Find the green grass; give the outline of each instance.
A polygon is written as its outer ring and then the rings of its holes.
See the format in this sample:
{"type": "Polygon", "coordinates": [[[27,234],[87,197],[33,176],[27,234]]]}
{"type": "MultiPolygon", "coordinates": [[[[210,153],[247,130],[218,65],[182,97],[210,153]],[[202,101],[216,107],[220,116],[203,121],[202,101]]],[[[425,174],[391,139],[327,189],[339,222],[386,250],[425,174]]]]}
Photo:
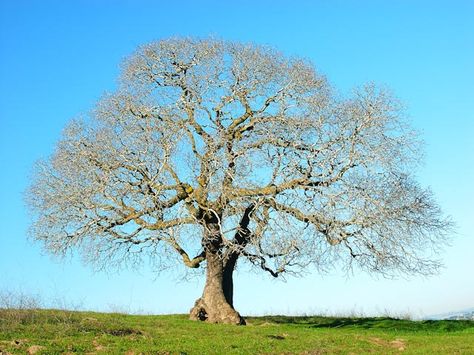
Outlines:
{"type": "Polygon", "coordinates": [[[282,316],[247,317],[248,326],[238,326],[211,324],[189,321],[185,315],[148,316],[50,310],[17,310],[5,309],[0,311],[0,354],[8,353],[19,354],[31,353],[44,354],[74,353],[151,354],[352,354],[375,353],[384,354],[398,353],[421,354],[474,354],[474,321],[412,321],[387,318],[286,317],[282,316]]]}

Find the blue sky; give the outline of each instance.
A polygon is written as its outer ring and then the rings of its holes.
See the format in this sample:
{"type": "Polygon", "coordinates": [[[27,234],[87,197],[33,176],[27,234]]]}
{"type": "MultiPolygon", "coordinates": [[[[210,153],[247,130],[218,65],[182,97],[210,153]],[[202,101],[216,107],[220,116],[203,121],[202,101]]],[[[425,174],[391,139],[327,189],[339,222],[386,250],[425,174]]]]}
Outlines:
{"type": "Polygon", "coordinates": [[[388,280],[358,274],[348,278],[336,271],[324,275],[310,274],[302,278],[278,282],[265,275],[238,273],[236,283],[235,306],[244,314],[281,313],[341,313],[355,311],[370,314],[400,314],[408,312],[417,316],[474,307],[474,206],[474,50],[474,1],[198,1],[38,1],[4,0],[0,3],[0,184],[0,290],[11,290],[40,295],[45,300],[59,299],[68,305],[97,310],[122,310],[161,313],[187,312],[201,292],[203,278],[181,281],[182,273],[170,272],[158,275],[145,268],[138,272],[127,270],[95,273],[75,257],[60,261],[44,254],[38,245],[27,240],[26,233],[29,221],[22,199],[34,161],[51,153],[63,127],[71,118],[88,112],[103,92],[114,89],[121,61],[140,44],[172,36],[208,36],[273,45],[287,54],[307,57],[342,93],[369,80],[390,87],[405,104],[414,126],[421,131],[426,144],[425,163],[418,173],[420,181],[432,188],[444,209],[457,223],[457,234],[442,256],[446,267],[435,277],[388,280]]]}

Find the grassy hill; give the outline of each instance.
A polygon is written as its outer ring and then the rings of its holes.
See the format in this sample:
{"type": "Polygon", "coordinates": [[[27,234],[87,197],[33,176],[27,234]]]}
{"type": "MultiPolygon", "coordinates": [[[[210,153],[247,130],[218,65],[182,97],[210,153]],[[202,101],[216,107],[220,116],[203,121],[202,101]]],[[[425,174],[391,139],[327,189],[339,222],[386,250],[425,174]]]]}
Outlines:
{"type": "Polygon", "coordinates": [[[281,316],[247,317],[248,326],[235,326],[199,323],[187,320],[187,315],[149,316],[51,310],[22,310],[2,309],[0,313],[0,354],[23,354],[27,353],[46,354],[71,353],[154,354],[349,354],[373,353],[388,354],[392,353],[425,354],[474,354],[474,321],[413,321],[388,318],[287,317],[281,316]]]}

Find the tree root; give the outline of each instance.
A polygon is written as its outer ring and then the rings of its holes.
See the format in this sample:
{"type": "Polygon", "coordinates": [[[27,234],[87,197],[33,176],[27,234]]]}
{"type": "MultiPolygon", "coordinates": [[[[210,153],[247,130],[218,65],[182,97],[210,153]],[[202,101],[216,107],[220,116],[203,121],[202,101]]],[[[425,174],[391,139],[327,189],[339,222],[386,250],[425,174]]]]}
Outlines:
{"type": "Polygon", "coordinates": [[[221,323],[228,324],[245,325],[246,323],[243,317],[227,303],[219,304],[219,306],[210,307],[203,299],[204,298],[199,298],[195,303],[194,307],[190,311],[190,319],[198,321],[204,321],[212,323],[221,323]]]}

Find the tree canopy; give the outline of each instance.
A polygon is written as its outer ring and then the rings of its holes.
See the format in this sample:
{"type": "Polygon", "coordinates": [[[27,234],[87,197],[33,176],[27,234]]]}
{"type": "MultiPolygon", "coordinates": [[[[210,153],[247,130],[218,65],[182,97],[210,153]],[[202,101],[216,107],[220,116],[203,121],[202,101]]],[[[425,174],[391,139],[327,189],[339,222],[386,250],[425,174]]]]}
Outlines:
{"type": "MultiPolygon", "coordinates": [[[[339,95],[309,61],[285,55],[269,47],[210,39],[190,39],[174,38],[143,45],[124,62],[117,90],[104,96],[86,119],[72,121],[65,129],[53,155],[37,165],[33,181],[27,196],[35,216],[30,232],[50,251],[58,255],[79,247],[87,259],[101,266],[146,258],[162,262],[179,259],[186,266],[196,268],[205,262],[209,270],[211,256],[230,276],[239,258],[274,276],[298,272],[311,263],[321,269],[354,266],[389,275],[400,272],[430,274],[440,266],[432,252],[445,244],[451,222],[444,217],[430,191],[417,183],[414,175],[421,153],[419,139],[408,123],[400,103],[385,89],[370,83],[356,89],[349,95],[339,95]]],[[[226,294],[227,301],[232,307],[232,297],[226,294]]]]}

